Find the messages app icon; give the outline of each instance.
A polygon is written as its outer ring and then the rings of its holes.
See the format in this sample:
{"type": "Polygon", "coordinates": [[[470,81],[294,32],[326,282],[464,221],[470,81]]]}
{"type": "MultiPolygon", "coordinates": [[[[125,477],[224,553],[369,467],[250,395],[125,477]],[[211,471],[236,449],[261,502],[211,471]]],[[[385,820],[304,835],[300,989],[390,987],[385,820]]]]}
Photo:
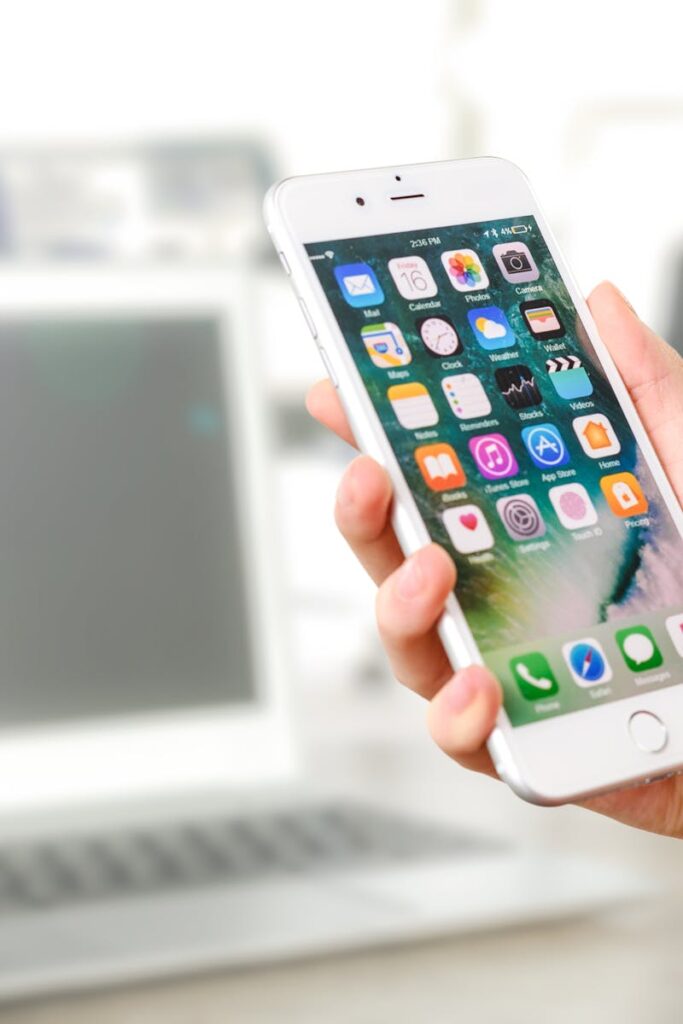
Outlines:
{"type": "Polygon", "coordinates": [[[334,268],[335,277],[345,301],[354,308],[360,308],[377,305],[383,302],[385,297],[382,289],[372,268],[367,263],[355,263],[334,268]]]}

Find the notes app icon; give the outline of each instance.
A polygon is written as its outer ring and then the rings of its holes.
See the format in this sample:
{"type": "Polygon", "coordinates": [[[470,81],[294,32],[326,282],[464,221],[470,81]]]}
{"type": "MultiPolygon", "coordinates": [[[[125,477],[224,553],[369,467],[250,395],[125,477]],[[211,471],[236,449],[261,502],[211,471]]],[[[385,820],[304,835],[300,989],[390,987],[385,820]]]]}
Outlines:
{"type": "Polygon", "coordinates": [[[480,473],[486,479],[500,479],[516,475],[519,471],[519,467],[508,441],[503,435],[495,433],[478,436],[469,440],[469,449],[480,473]]]}
{"type": "Polygon", "coordinates": [[[398,421],[404,428],[413,430],[436,425],[439,419],[437,410],[427,389],[423,384],[414,382],[392,386],[388,389],[387,395],[398,421]]]}

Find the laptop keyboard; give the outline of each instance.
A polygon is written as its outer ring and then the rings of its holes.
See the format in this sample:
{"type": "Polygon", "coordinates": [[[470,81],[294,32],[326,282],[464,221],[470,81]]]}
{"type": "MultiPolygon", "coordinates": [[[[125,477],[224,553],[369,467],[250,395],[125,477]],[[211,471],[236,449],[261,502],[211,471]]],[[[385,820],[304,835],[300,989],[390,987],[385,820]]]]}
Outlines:
{"type": "Polygon", "coordinates": [[[296,873],[309,876],[319,873],[370,867],[375,863],[404,862],[437,856],[449,857],[498,852],[499,846],[473,836],[378,812],[372,807],[335,804],[184,822],[20,843],[0,847],[0,916],[9,913],[207,885],[241,883],[296,873]]]}

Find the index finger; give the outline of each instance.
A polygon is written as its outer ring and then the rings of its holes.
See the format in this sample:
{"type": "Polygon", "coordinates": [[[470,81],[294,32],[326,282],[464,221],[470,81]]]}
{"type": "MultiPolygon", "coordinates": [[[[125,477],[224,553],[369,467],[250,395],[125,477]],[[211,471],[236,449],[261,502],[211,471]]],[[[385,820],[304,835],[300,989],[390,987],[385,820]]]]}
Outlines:
{"type": "Polygon", "coordinates": [[[309,413],[322,424],[345,441],[354,447],[358,447],[355,441],[344,410],[336,390],[328,378],[313,384],[307,395],[306,404],[309,413]]]}

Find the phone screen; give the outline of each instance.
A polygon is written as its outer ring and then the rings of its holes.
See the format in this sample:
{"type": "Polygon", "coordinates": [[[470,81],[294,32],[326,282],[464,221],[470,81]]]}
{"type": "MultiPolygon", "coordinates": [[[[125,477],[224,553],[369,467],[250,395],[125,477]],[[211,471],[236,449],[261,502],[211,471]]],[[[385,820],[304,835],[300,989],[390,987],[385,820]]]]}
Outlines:
{"type": "Polygon", "coordinates": [[[483,658],[502,681],[509,720],[517,726],[683,682],[683,542],[613,390],[604,373],[536,221],[533,216],[311,244],[305,247],[432,539],[449,550],[458,567],[457,597],[483,658]]]}

